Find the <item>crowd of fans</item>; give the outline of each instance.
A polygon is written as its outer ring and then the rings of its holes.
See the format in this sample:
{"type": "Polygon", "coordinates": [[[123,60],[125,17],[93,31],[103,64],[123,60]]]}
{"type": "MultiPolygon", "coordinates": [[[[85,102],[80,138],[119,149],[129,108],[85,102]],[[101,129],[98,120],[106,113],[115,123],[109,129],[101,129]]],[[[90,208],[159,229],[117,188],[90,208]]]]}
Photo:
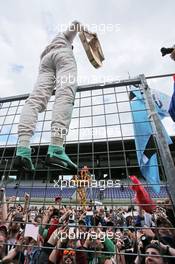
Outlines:
{"type": "Polygon", "coordinates": [[[19,204],[14,196],[6,199],[5,189],[1,189],[0,242],[0,263],[42,264],[48,263],[67,264],[113,264],[117,263],[122,264],[132,263],[139,264],[154,264],[175,263],[175,220],[171,203],[169,199],[162,200],[156,202],[156,207],[152,213],[148,213],[138,206],[123,207],[115,206],[96,205],[90,200],[86,206],[76,205],[63,205],[61,198],[57,198],[52,205],[42,207],[30,205],[30,196],[25,193],[24,203],[19,204]]]}

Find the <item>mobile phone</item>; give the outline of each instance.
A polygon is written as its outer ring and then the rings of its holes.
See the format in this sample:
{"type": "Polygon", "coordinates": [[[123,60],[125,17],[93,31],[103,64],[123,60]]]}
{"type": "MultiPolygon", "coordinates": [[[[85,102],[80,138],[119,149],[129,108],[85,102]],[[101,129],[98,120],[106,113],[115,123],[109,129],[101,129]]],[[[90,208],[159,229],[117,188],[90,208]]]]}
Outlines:
{"type": "Polygon", "coordinates": [[[4,190],[2,189],[0,189],[0,203],[3,199],[4,195],[4,190]]]}

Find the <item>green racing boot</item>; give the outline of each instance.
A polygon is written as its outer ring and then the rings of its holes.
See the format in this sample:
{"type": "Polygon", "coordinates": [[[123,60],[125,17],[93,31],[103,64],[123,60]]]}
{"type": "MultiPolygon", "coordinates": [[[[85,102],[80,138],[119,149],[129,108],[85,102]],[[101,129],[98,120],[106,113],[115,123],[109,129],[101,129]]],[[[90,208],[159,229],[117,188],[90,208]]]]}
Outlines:
{"type": "Polygon", "coordinates": [[[73,163],[65,152],[65,151],[64,147],[60,146],[50,145],[48,149],[47,155],[45,163],[48,166],[57,166],[64,169],[72,171],[77,171],[77,165],[73,163]]]}
{"type": "Polygon", "coordinates": [[[24,169],[26,171],[34,171],[35,169],[31,159],[31,148],[23,147],[17,147],[16,156],[15,158],[13,167],[18,170],[24,169]]]}

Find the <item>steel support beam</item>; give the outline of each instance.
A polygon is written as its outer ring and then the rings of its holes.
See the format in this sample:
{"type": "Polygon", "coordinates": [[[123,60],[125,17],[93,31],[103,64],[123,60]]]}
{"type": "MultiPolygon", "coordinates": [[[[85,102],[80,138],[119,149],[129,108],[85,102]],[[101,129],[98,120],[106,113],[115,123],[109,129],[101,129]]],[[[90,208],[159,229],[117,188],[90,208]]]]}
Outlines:
{"type": "Polygon", "coordinates": [[[150,120],[152,121],[151,124],[153,127],[153,131],[155,131],[157,145],[158,145],[160,155],[164,169],[168,185],[168,189],[174,206],[175,206],[175,168],[173,160],[171,155],[170,150],[165,137],[164,133],[163,133],[161,121],[156,111],[155,107],[151,93],[151,90],[148,85],[146,79],[144,75],[140,75],[141,87],[143,89],[143,93],[148,111],[150,120]]]}

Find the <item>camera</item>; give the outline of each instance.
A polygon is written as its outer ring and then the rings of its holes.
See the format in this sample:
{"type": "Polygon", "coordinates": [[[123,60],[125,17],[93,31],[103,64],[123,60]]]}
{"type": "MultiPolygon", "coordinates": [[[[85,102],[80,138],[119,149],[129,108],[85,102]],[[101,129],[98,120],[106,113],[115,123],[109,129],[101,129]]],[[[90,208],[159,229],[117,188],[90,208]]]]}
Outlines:
{"type": "Polygon", "coordinates": [[[142,254],[143,253],[144,253],[146,246],[150,244],[151,240],[152,239],[144,235],[143,234],[140,238],[140,242],[141,241],[143,246],[140,248],[142,254]]]}
{"type": "Polygon", "coordinates": [[[74,220],[74,216],[75,215],[71,214],[69,216],[69,221],[72,220],[74,220]]]}
{"type": "Polygon", "coordinates": [[[71,233],[74,232],[75,226],[76,225],[75,222],[75,218],[73,214],[70,214],[68,222],[69,229],[71,233]]]}
{"type": "Polygon", "coordinates": [[[126,249],[130,249],[132,247],[132,243],[130,239],[128,238],[130,237],[124,237],[123,240],[124,244],[123,248],[126,249]]]}

